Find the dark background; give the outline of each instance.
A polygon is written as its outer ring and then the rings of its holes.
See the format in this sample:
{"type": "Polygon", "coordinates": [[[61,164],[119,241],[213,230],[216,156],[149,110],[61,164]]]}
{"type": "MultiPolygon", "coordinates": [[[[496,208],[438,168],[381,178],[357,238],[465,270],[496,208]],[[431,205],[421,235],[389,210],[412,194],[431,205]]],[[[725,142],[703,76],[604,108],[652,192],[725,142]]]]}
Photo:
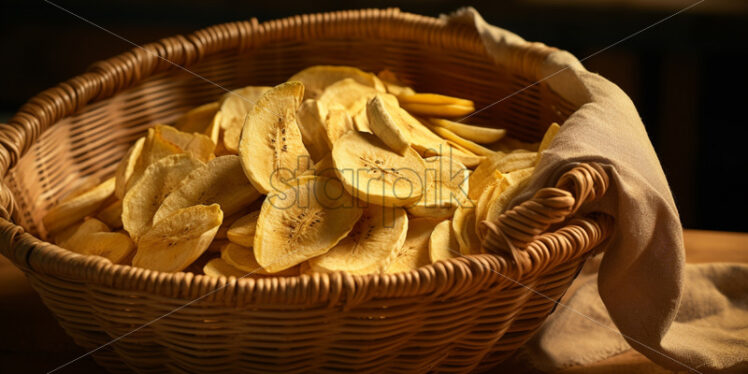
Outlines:
{"type": "MultiPolygon", "coordinates": [[[[707,0],[695,7],[584,61],[585,67],[612,80],[630,95],[637,107],[669,179],[685,228],[748,231],[748,220],[743,215],[748,206],[748,179],[744,175],[748,169],[748,122],[745,111],[748,104],[748,0],[707,0]]],[[[220,23],[256,17],[261,21],[295,14],[352,8],[397,6],[403,10],[434,16],[468,5],[476,7],[488,22],[511,30],[528,39],[568,50],[582,59],[684,8],[697,0],[617,0],[595,1],[587,0],[555,1],[547,0],[475,1],[471,2],[407,0],[398,2],[384,1],[161,1],[52,1],[56,4],[138,44],[220,23]]],[[[30,97],[40,91],[84,71],[93,62],[127,50],[133,46],[43,1],[4,1],[0,8],[0,121],[5,121],[30,97]]]]}

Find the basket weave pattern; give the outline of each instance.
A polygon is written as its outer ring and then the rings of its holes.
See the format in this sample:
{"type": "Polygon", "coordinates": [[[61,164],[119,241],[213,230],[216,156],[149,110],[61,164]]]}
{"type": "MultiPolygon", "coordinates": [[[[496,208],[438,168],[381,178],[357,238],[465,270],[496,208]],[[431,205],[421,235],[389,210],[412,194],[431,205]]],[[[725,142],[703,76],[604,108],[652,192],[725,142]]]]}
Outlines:
{"type": "MultiPolygon", "coordinates": [[[[498,222],[488,222],[487,247],[497,254],[456,258],[401,274],[356,276],[340,273],[257,279],[214,278],[184,273],[170,274],[117,265],[97,257],[84,257],[45,242],[41,217],[81,176],[110,176],[124,152],[154,122],[169,122],[189,108],[215,99],[225,91],[251,84],[275,85],[304,67],[317,64],[345,64],[371,71],[389,68],[419,90],[472,98],[479,109],[537,80],[527,71],[552,49],[536,43],[521,51],[526,63],[508,69],[497,66],[487,54],[477,34],[467,27],[391,9],[352,11],[302,16],[262,23],[255,20],[219,25],[187,35],[164,39],[93,65],[87,72],[33,97],[0,131],[0,175],[5,176],[0,191],[0,251],[26,273],[31,283],[76,343],[90,351],[124,334],[132,333],[93,354],[97,362],[111,371],[286,372],[346,370],[368,372],[481,371],[498,364],[526,341],[550,313],[590,253],[608,236],[613,222],[606,215],[577,215],[580,205],[604,195],[608,178],[599,166],[585,163],[566,173],[553,188],[541,189],[533,198],[505,213],[498,222]],[[202,295],[208,295],[184,308],[179,308],[202,295]]],[[[506,128],[519,139],[536,141],[550,122],[563,122],[576,108],[539,83],[471,118],[471,122],[506,128]]]]}

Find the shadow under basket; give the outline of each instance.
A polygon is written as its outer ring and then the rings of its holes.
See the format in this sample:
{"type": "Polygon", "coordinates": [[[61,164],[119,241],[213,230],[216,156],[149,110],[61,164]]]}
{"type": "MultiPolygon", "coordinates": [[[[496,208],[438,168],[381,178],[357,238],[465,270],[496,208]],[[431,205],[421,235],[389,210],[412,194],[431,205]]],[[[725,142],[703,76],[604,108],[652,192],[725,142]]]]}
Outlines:
{"type": "MultiPolygon", "coordinates": [[[[318,64],[352,65],[371,72],[389,68],[417,90],[471,98],[479,109],[526,86],[524,90],[470,118],[473,123],[504,128],[520,140],[537,141],[551,122],[562,123],[576,109],[526,72],[525,67],[498,66],[487,53],[474,28],[392,9],[353,11],[308,15],[260,23],[255,20],[218,25],[187,35],[167,38],[95,64],[85,73],[33,97],[0,131],[0,172],[4,177],[0,192],[0,251],[22,270],[69,335],[88,352],[110,343],[92,354],[97,363],[113,372],[300,372],[315,371],[398,372],[458,372],[490,370],[526,342],[549,315],[585,261],[611,232],[612,220],[602,214],[578,215],[579,206],[604,194],[609,180],[600,166],[585,163],[565,173],[553,188],[542,189],[531,199],[506,212],[491,228],[487,244],[496,253],[456,258],[399,274],[357,276],[341,273],[255,279],[216,278],[186,273],[165,273],[113,264],[103,258],[81,256],[39,239],[46,236],[40,222],[46,211],[82,177],[109,177],[130,144],[154,123],[170,123],[189,108],[217,99],[225,91],[248,85],[275,85],[305,67],[318,64]]],[[[536,43],[528,44],[525,59],[541,59],[555,49],[536,43]]]]}

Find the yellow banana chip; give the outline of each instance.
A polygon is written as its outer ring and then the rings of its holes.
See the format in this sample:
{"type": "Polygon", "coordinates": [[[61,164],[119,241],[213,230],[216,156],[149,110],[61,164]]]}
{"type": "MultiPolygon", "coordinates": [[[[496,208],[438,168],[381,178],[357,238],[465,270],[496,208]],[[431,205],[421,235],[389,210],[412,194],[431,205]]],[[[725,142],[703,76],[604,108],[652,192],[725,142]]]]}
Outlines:
{"type": "Polygon", "coordinates": [[[239,245],[246,247],[253,247],[257,224],[260,213],[259,209],[243,216],[237,220],[228,228],[227,235],[228,240],[239,245]]]}
{"type": "Polygon", "coordinates": [[[229,264],[224,260],[220,258],[216,258],[209,261],[204,265],[203,270],[204,274],[209,276],[216,277],[222,277],[220,276],[228,277],[243,278],[246,274],[246,272],[240,270],[233,266],[229,264]]]}
{"type": "Polygon", "coordinates": [[[102,208],[96,216],[100,220],[112,229],[118,229],[123,226],[122,219],[122,200],[117,200],[112,203],[102,208]]]}
{"type": "Polygon", "coordinates": [[[69,242],[70,249],[80,254],[101,256],[106,258],[115,264],[125,264],[135,249],[135,244],[126,233],[115,232],[95,232],[77,236],[69,242]]]}
{"type": "Polygon", "coordinates": [[[113,195],[115,186],[115,179],[112,177],[92,189],[71,198],[64,202],[53,207],[47,212],[42,221],[47,232],[51,233],[62,229],[88,216],[92,215],[101,207],[103,203],[113,195]]]}
{"type": "Polygon", "coordinates": [[[224,215],[229,216],[247,207],[261,196],[252,186],[243,173],[239,157],[232,155],[228,155],[216,158],[189,173],[177,189],[173,190],[163,201],[153,217],[154,224],[180,209],[200,204],[206,205],[215,203],[219,205],[224,215]]]}
{"type": "Polygon", "coordinates": [[[419,200],[423,193],[425,166],[423,159],[412,149],[408,149],[404,156],[392,151],[373,134],[350,132],[338,140],[334,145],[332,154],[336,172],[348,192],[358,199],[371,204],[387,206],[407,206],[419,200]]]}
{"type": "Polygon", "coordinates": [[[331,145],[327,136],[327,127],[325,123],[324,110],[318,101],[311,99],[307,99],[302,103],[297,112],[297,121],[304,145],[312,158],[316,163],[330,153],[331,145]]]}
{"type": "Polygon", "coordinates": [[[414,204],[407,207],[408,212],[415,216],[445,219],[451,217],[458,206],[465,203],[468,199],[469,181],[470,171],[462,164],[450,158],[437,156],[424,159],[426,167],[424,192],[420,200],[414,204]]]}
{"type": "Polygon", "coordinates": [[[75,243],[78,237],[82,237],[89,234],[99,232],[106,232],[110,231],[109,227],[106,224],[99,220],[94,218],[89,218],[74,226],[70,229],[63,230],[60,234],[55,235],[55,242],[61,247],[69,249],[74,251],[78,247],[75,243]]]}
{"type": "MultiPolygon", "coordinates": [[[[213,158],[213,153],[215,149],[215,144],[207,135],[200,133],[190,133],[182,132],[170,126],[162,125],[156,125],[154,128],[156,138],[160,137],[165,141],[177,147],[179,151],[173,153],[179,153],[184,152],[190,154],[197,159],[201,161],[206,162],[213,158]]],[[[150,160],[149,165],[161,158],[166,156],[166,155],[150,160]]]]}
{"type": "Polygon", "coordinates": [[[353,67],[343,66],[333,66],[322,65],[310,67],[299,72],[288,79],[289,82],[294,81],[299,81],[305,86],[306,90],[304,98],[316,98],[321,95],[324,90],[331,85],[339,81],[346,79],[350,79],[362,85],[370,87],[378,91],[383,92],[386,90],[382,82],[374,75],[353,67]]]}
{"type": "MultiPolygon", "coordinates": [[[[497,221],[500,216],[506,209],[508,204],[511,200],[526,184],[529,180],[535,168],[526,168],[509,173],[504,174],[505,178],[497,188],[498,192],[494,192],[491,200],[488,204],[485,216],[485,220],[497,221]]],[[[481,228],[480,223],[476,221],[476,227],[481,228]]],[[[481,233],[481,236],[485,236],[485,233],[481,233]]]]}
{"type": "Polygon", "coordinates": [[[296,119],[296,112],[300,105],[304,90],[304,86],[298,82],[288,82],[277,86],[263,94],[250,113],[248,120],[243,129],[239,149],[242,166],[246,175],[257,190],[265,194],[274,191],[282,190],[287,181],[296,177],[312,167],[310,157],[304,145],[296,119]]]}
{"type": "Polygon", "coordinates": [[[328,146],[331,150],[335,142],[341,137],[346,134],[357,130],[351,117],[345,109],[342,106],[334,105],[327,111],[326,122],[326,138],[328,146]]]}
{"type": "Polygon", "coordinates": [[[425,116],[461,117],[471,113],[476,109],[472,106],[470,106],[451,104],[431,104],[409,103],[401,103],[402,108],[414,114],[425,116]]]}
{"type": "Polygon", "coordinates": [[[439,261],[457,257],[460,255],[459,245],[452,229],[452,224],[450,220],[444,220],[435,226],[429,239],[429,256],[432,263],[439,261]]]}
{"type": "Polygon", "coordinates": [[[146,137],[141,137],[132,145],[128,152],[118,165],[115,174],[115,190],[114,195],[121,200],[126,193],[129,180],[135,171],[136,167],[142,167],[137,163],[140,160],[146,139],[146,137]]]}
{"type": "Polygon", "coordinates": [[[234,243],[228,243],[221,251],[221,258],[227,263],[244,272],[249,276],[265,275],[288,276],[299,275],[299,266],[286,269],[278,272],[272,273],[261,267],[255,258],[253,248],[245,247],[234,243]]]}
{"type": "Polygon", "coordinates": [[[254,252],[257,262],[269,272],[276,272],[293,267],[311,258],[324,254],[348,234],[362,213],[361,208],[355,206],[353,198],[348,195],[337,180],[320,177],[308,179],[278,195],[269,196],[263,204],[256,229],[254,244],[254,252]]]}
{"type": "Polygon", "coordinates": [[[223,219],[223,214],[218,204],[208,205],[196,205],[181,209],[155,223],[152,228],[139,239],[137,251],[131,263],[135,266],[166,272],[175,272],[183,270],[203,254],[211,243],[223,219]]]}
{"type": "Polygon", "coordinates": [[[460,137],[473,142],[481,144],[488,144],[496,142],[503,138],[506,134],[506,130],[465,124],[445,119],[432,118],[430,121],[434,125],[448,130],[460,137]]]}
{"type": "Polygon", "coordinates": [[[428,218],[417,218],[409,220],[407,234],[404,244],[401,249],[397,252],[396,256],[386,270],[386,273],[394,273],[410,271],[431,263],[429,255],[429,239],[435,227],[441,221],[428,218]]]}
{"type": "Polygon", "coordinates": [[[220,127],[223,129],[223,143],[226,149],[233,153],[237,153],[240,141],[240,137],[243,127],[248,120],[248,116],[255,104],[264,93],[271,89],[271,87],[259,87],[249,86],[226,94],[221,105],[220,127]]]}
{"type": "Polygon", "coordinates": [[[175,124],[175,128],[182,132],[191,133],[196,132],[203,133],[212,121],[219,108],[219,102],[211,102],[197,107],[190,110],[177,120],[175,124]]]}
{"type": "Polygon", "coordinates": [[[346,271],[353,274],[381,273],[395,258],[404,244],[408,230],[408,220],[406,212],[401,208],[386,207],[370,205],[348,235],[335,246],[323,255],[310,259],[308,263],[311,270],[317,272],[323,272],[346,271]]]}
{"type": "Polygon", "coordinates": [[[384,100],[381,95],[375,95],[367,104],[366,110],[369,127],[374,134],[391,149],[403,156],[410,147],[410,142],[409,138],[402,130],[388,110],[385,105],[384,100]]]}
{"type": "Polygon", "coordinates": [[[153,223],[153,219],[155,214],[168,194],[177,188],[191,172],[206,165],[189,154],[184,153],[167,156],[150,165],[136,184],[126,193],[122,206],[122,219],[123,227],[136,242],[142,234],[149,230],[153,223]]]}
{"type": "Polygon", "coordinates": [[[476,254],[482,253],[482,245],[475,229],[476,227],[475,203],[471,203],[458,207],[452,220],[452,229],[453,227],[455,237],[459,245],[460,251],[463,255],[476,254]]]}

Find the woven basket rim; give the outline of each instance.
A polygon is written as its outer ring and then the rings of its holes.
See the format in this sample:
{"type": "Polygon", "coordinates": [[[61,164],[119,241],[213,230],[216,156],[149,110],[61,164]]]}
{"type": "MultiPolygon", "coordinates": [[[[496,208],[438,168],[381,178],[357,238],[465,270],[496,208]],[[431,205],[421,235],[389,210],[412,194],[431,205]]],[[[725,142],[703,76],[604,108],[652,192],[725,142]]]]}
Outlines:
{"type": "MultiPolygon", "coordinates": [[[[158,294],[169,297],[193,298],[211,293],[209,300],[238,301],[247,291],[255,302],[294,301],[301,303],[324,302],[334,303],[343,300],[348,305],[379,297],[404,297],[428,293],[435,297],[464,293],[468,284],[464,279],[471,279],[473,285],[498,276],[513,279],[545,269],[550,264],[528,260],[531,265],[529,269],[521,269],[504,255],[486,254],[456,258],[431,264],[405,273],[356,275],[340,272],[286,277],[246,278],[242,279],[196,275],[189,273],[166,273],[124,265],[116,265],[101,257],[80,255],[25,233],[23,228],[3,218],[0,222],[4,247],[9,248],[6,255],[28,271],[42,272],[63,278],[70,278],[117,288],[158,294]]],[[[334,21],[340,15],[359,17],[363,29],[376,27],[375,21],[390,20],[404,22],[416,29],[434,29],[451,34],[457,40],[473,48],[483,48],[479,36],[468,27],[449,24],[443,19],[402,12],[395,8],[383,10],[371,9],[295,16],[258,23],[256,19],[241,22],[225,23],[198,30],[185,37],[178,35],[151,44],[167,48],[178,41],[186,44],[182,48],[193,48],[195,55],[186,57],[187,62],[194,63],[211,54],[237,48],[233,46],[226,46],[201,54],[192,42],[215,34],[218,29],[263,30],[270,32],[294,23],[299,30],[310,23],[334,21]]],[[[100,86],[106,69],[113,70],[113,61],[131,61],[135,55],[142,57],[143,51],[138,47],[108,59],[95,63],[89,71],[42,93],[29,100],[28,105],[35,105],[41,98],[65,101],[70,99],[64,95],[71,90],[71,82],[82,82],[91,86],[100,86]]],[[[0,137],[5,164],[0,166],[3,175],[30,147],[28,138],[20,139],[22,147],[14,152],[6,148],[14,139],[3,131],[0,137]]],[[[127,84],[105,92],[99,91],[95,96],[87,92],[74,106],[76,112],[85,106],[107,98],[152,75],[135,75],[127,84]]],[[[535,246],[526,251],[527,258],[554,257],[554,253],[533,253],[535,246]]],[[[592,247],[576,246],[574,255],[566,260],[586,255],[592,247]]],[[[19,126],[20,118],[27,119],[29,112],[20,112],[8,123],[19,126]]],[[[48,113],[54,124],[72,113],[48,113]]],[[[42,133],[25,132],[26,137],[38,138],[42,133]]],[[[251,37],[248,42],[239,48],[251,47],[251,37]]],[[[556,48],[546,47],[551,54],[556,48]]],[[[4,187],[6,195],[11,193],[4,187]]]]}

